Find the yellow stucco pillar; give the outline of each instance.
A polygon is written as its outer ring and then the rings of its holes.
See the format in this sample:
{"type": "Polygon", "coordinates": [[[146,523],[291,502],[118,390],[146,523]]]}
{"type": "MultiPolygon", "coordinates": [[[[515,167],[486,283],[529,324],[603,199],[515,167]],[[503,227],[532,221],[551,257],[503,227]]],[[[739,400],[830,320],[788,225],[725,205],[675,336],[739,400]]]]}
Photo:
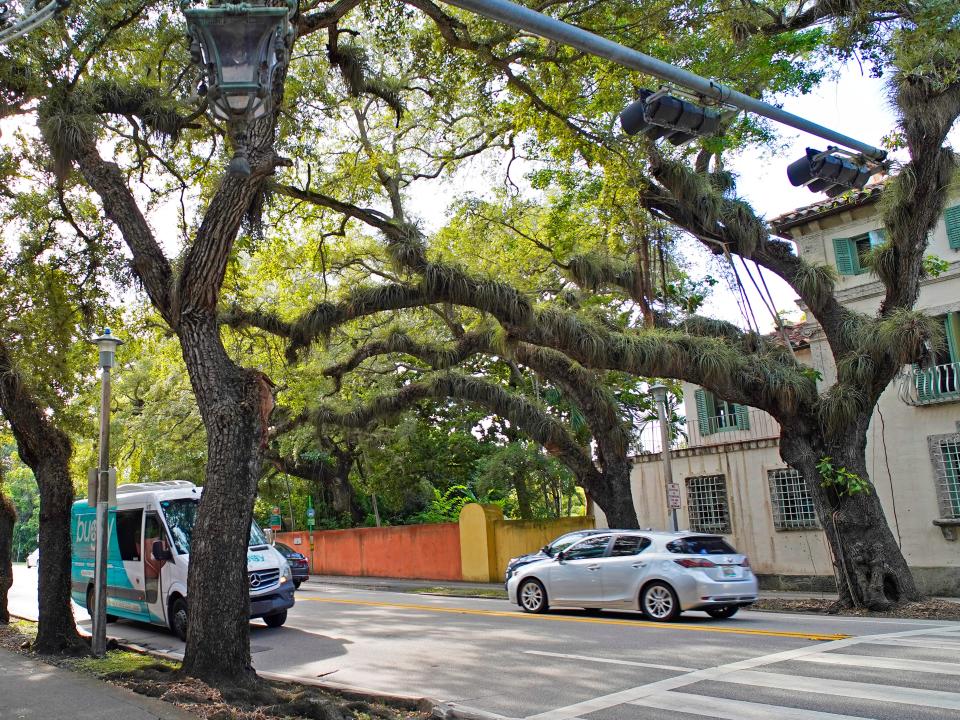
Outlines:
{"type": "Polygon", "coordinates": [[[470,503],[462,508],[459,519],[461,561],[463,580],[477,582],[495,582],[499,580],[497,564],[495,523],[503,521],[503,514],[500,507],[493,505],[485,505],[470,503]]]}

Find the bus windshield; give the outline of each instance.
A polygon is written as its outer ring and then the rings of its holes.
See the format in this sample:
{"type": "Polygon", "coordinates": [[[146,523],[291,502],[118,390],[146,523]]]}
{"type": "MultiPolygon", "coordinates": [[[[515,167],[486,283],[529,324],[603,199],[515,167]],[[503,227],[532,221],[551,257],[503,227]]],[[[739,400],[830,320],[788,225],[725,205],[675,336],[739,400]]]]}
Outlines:
{"type": "MultiPolygon", "coordinates": [[[[198,500],[186,498],[182,499],[162,501],[160,504],[178,554],[190,554],[191,538],[197,512],[198,500]]],[[[262,531],[254,521],[251,525],[248,546],[265,545],[269,543],[262,531]]]]}

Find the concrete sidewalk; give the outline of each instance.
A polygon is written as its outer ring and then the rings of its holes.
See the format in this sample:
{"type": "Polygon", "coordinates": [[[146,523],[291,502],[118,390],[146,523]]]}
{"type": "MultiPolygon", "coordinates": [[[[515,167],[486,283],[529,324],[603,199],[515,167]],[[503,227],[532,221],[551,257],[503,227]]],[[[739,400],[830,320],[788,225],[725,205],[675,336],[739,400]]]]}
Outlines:
{"type": "Polygon", "coordinates": [[[166,702],[140,695],[97,679],[30,659],[22,655],[0,648],[0,720],[197,720],[197,716],[185,712],[166,702]]]}

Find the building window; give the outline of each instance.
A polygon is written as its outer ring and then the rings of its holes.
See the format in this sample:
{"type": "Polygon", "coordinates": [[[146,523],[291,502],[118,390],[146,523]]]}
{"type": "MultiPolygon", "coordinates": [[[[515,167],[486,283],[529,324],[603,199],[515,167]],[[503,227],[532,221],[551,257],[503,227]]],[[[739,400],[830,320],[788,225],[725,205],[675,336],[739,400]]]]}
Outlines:
{"type": "Polygon", "coordinates": [[[929,404],[960,399],[960,312],[951,312],[943,316],[944,330],[946,344],[930,358],[929,364],[924,367],[914,366],[914,376],[919,404],[929,404]]]}
{"type": "Polygon", "coordinates": [[[947,233],[948,242],[948,246],[952,249],[960,250],[960,206],[954,206],[945,210],[944,215],[944,220],[947,233]]]}
{"type": "Polygon", "coordinates": [[[722,534],[729,534],[731,531],[725,480],[723,475],[691,477],[686,479],[688,516],[690,528],[695,531],[722,534]]]}
{"type": "Polygon", "coordinates": [[[768,471],[774,525],[777,530],[807,529],[819,527],[813,502],[804,479],[799,471],[792,468],[785,468],[768,471]]]}
{"type": "Polygon", "coordinates": [[[712,393],[703,389],[696,389],[695,394],[695,400],[697,408],[698,424],[701,437],[725,431],[750,430],[749,407],[728,402],[717,397],[712,393]]]}
{"type": "Polygon", "coordinates": [[[837,271],[842,275],[857,275],[866,272],[865,257],[870,250],[885,242],[885,233],[882,228],[849,238],[833,238],[837,271]]]}
{"type": "Polygon", "coordinates": [[[944,436],[935,436],[931,438],[931,447],[939,500],[941,517],[952,519],[960,519],[960,434],[944,436]]]}

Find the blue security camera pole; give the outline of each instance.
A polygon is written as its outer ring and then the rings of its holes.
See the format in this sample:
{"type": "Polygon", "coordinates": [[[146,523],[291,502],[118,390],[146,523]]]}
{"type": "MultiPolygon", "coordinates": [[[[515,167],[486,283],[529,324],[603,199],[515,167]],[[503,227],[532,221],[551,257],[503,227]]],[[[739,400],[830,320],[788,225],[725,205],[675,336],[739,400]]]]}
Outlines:
{"type": "Polygon", "coordinates": [[[506,0],[443,0],[443,2],[575,48],[686,88],[702,96],[770,119],[861,153],[870,160],[881,162],[886,158],[886,151],[849,137],[718,83],[582,29],[506,0]]]}

